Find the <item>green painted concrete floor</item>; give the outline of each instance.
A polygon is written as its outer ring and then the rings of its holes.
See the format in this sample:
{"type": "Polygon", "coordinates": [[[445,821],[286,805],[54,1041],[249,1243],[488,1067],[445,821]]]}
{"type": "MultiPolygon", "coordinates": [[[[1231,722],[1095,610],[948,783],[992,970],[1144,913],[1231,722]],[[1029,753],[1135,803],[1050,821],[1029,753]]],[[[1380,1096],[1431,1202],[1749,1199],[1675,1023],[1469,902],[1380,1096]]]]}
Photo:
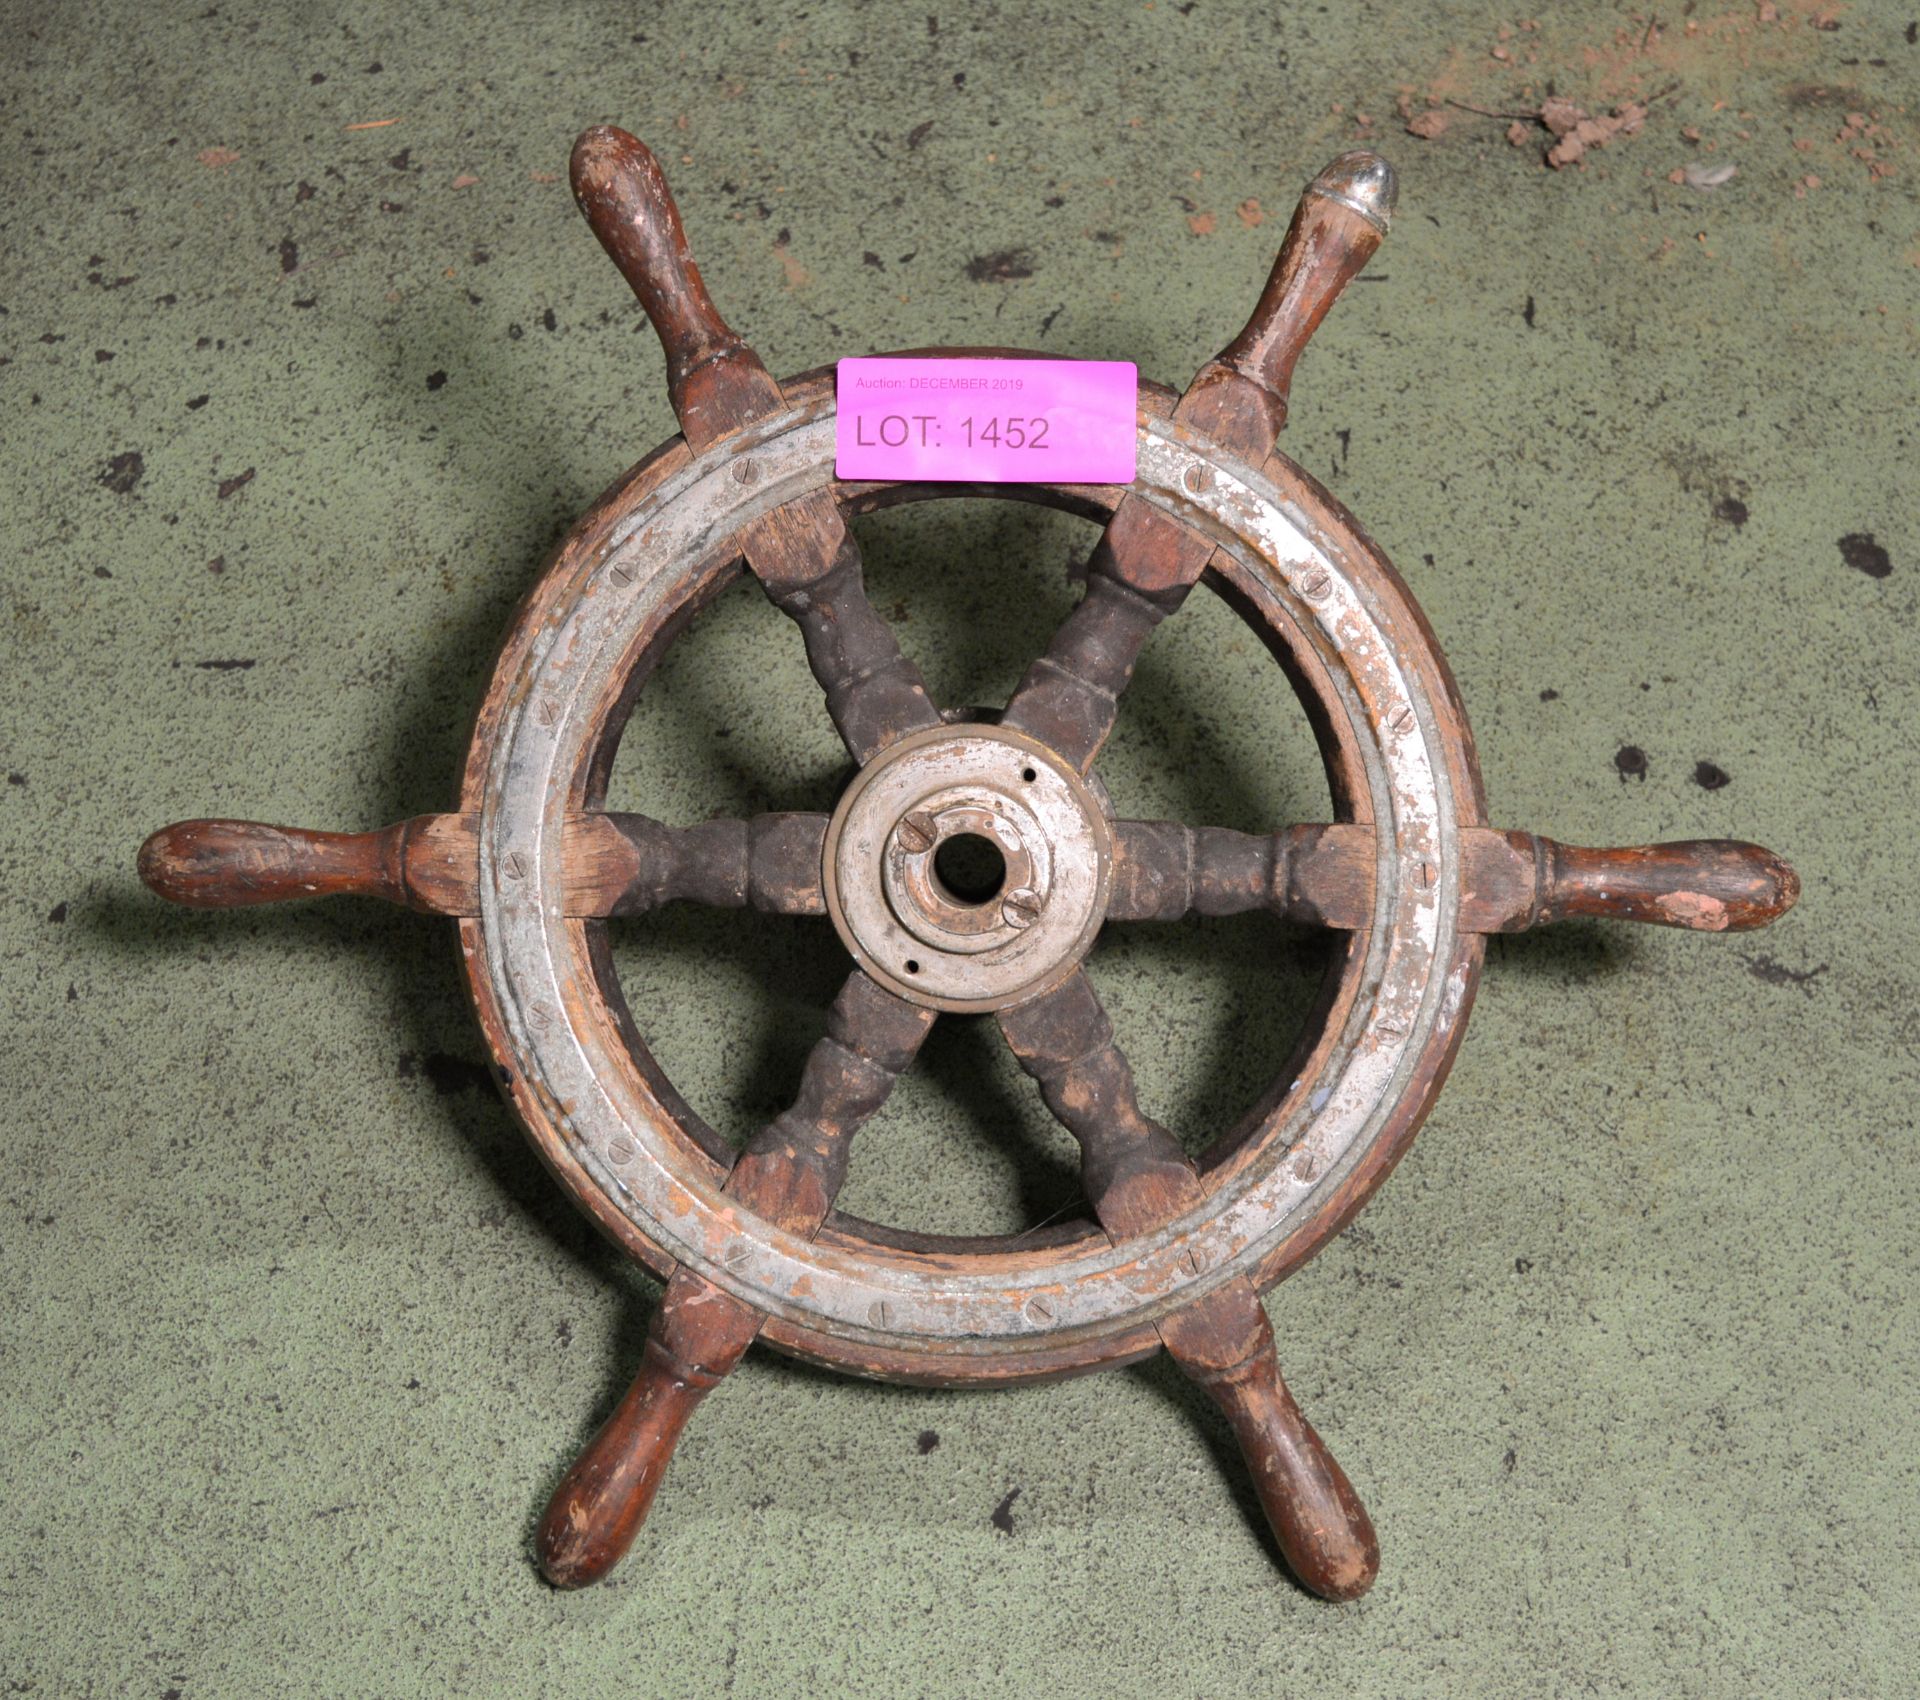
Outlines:
{"type": "MultiPolygon", "coordinates": [[[[1916,1056],[1915,419],[1920,57],[1914,4],[1810,6],[1543,7],[1536,29],[1492,5],[1076,5],[287,6],[8,6],[0,300],[6,691],[1,706],[0,1675],[7,1693],[96,1696],[461,1695],[1907,1695],[1916,1683],[1916,1056]],[[758,1353],[699,1414],[635,1556],[609,1587],[562,1597],[536,1580],[527,1541],[546,1492],[633,1367],[655,1289],[586,1230],[487,1087],[446,924],[362,903],[210,916],[167,910],[134,880],[134,848],[155,825],[204,812],[356,828],[442,807],[506,614],[569,519],[671,428],[656,344],[568,200],[571,135],[611,117],[663,152],[715,295],[779,371],[918,342],[1023,343],[1180,382],[1242,322],[1301,182],[1358,136],[1401,166],[1401,221],[1302,363],[1287,449],[1357,511],[1407,573],[1463,683],[1497,820],[1588,843],[1750,836],[1798,864],[1806,896],[1774,932],[1722,939],[1591,924],[1497,943],[1459,1067],[1414,1153],[1360,1222],[1269,1301],[1293,1385],[1366,1496],[1385,1540],[1383,1580],[1361,1605],[1329,1609],[1279,1575],[1225,1433],[1163,1364],[1014,1394],[943,1394],[851,1383],[758,1353]],[[1549,87],[1594,109],[1658,95],[1642,130],[1555,172],[1544,131],[1504,132],[1549,87]],[[1728,162],[1738,175],[1704,191],[1669,174],[1728,162]]],[[[719,604],[649,688],[623,751],[615,799],[672,818],[828,803],[840,773],[795,634],[749,590],[719,604]]],[[[738,1139],[782,1102],[841,970],[825,927],[673,912],[619,932],[630,1001],[696,1107],[738,1139]]],[[[1207,597],[1152,644],[1105,770],[1121,810],[1262,828],[1325,811],[1305,726],[1275,672],[1207,597]]],[[[1233,1118],[1284,1056],[1316,964],[1310,935],[1226,921],[1130,931],[1093,960],[1151,1107],[1195,1144],[1233,1118]]],[[[950,1024],[857,1154],[847,1204],[916,1227],[1007,1229],[1072,1203],[1069,1149],[978,1022],[950,1024]]],[[[945,700],[997,702],[1067,605],[1086,528],[1005,505],[945,505],[865,525],[875,595],[945,700]]]]}

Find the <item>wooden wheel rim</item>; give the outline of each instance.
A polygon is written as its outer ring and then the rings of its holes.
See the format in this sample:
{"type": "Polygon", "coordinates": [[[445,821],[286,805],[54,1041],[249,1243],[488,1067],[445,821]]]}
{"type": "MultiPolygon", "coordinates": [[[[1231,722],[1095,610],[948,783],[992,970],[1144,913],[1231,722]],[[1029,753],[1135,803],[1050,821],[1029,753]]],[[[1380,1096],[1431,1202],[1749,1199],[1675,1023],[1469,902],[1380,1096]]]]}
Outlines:
{"type": "Polygon", "coordinates": [[[570,1192],[620,1242],[661,1273],[680,1263],[771,1317],[764,1337],[803,1356],[888,1378],[943,1381],[1026,1379],[1151,1351],[1156,1319],[1239,1273],[1267,1286],[1311,1254],[1382,1181],[1442,1083],[1477,981],[1481,946],[1455,927],[1460,888],[1459,827],[1480,820],[1474,751],[1443,663],[1405,586],[1338,505],[1281,455],[1256,472],[1171,420],[1166,392],[1142,390],[1137,494],[1208,534],[1227,593],[1283,643],[1318,697],[1321,740],[1344,812],[1377,825],[1373,923],[1354,935],[1320,1041],[1250,1134],[1207,1166],[1207,1206],[1119,1247],[1094,1228],[1062,1243],[963,1241],[880,1230],[837,1215],[813,1241],[783,1231],[727,1198],[711,1137],[661,1075],[635,1034],[594,923],[564,916],[560,838],[565,813],[599,804],[627,706],[667,640],[733,575],[739,526],[804,492],[830,486],[851,512],[942,493],[1016,495],[1104,518],[1124,492],[1084,486],[840,486],[834,482],[832,377],[818,374],[782,386],[797,405],[698,459],[678,439],[635,470],[574,528],[530,597],[503,650],[469,753],[463,804],[480,815],[480,915],[462,922],[463,960],[483,1029],[531,1139],[570,1192]]]}

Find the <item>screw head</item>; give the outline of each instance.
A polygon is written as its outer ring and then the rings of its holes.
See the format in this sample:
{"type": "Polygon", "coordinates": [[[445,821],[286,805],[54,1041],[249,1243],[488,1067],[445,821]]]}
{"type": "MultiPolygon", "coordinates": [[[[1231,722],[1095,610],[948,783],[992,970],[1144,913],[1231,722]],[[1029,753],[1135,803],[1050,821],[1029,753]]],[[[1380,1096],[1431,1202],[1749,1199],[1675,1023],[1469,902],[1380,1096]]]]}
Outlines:
{"type": "Polygon", "coordinates": [[[1031,927],[1040,917],[1043,905],[1040,897],[1031,887],[1020,887],[1005,894],[1001,908],[1002,920],[1019,931],[1031,927]]]}
{"type": "Polygon", "coordinates": [[[760,474],[756,463],[749,459],[740,459],[733,465],[732,474],[734,481],[744,486],[754,483],[760,474]]]}
{"type": "Polygon", "coordinates": [[[897,824],[896,837],[901,848],[912,855],[922,853],[931,848],[937,836],[937,825],[926,811],[917,811],[906,816],[897,824]]]}

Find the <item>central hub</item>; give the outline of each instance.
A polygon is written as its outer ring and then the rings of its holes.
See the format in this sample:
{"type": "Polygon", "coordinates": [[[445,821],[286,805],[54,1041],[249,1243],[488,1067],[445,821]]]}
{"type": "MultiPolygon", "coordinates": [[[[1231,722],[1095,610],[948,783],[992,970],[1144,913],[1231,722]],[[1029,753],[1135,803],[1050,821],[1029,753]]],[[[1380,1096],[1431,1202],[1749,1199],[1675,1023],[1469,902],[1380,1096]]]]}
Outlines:
{"type": "Polygon", "coordinates": [[[888,747],[854,778],[835,811],[824,846],[823,881],[828,911],[849,951],[872,978],[915,1003],[958,1012],[992,1010],[1031,998],[1055,984],[1085,955],[1104,916],[1111,865],[1111,832],[1104,810],[1083,778],[1045,747],[1019,733],[983,724],[919,732],[888,747]]]}

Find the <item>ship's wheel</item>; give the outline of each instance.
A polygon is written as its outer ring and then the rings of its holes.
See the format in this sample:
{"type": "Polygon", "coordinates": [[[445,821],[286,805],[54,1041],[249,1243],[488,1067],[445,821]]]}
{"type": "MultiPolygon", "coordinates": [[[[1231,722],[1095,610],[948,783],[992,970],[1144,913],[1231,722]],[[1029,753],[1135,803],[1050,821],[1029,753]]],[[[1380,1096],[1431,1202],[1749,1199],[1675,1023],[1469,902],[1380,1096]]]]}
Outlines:
{"type": "Polygon", "coordinates": [[[835,479],[832,372],[777,382],[712,307],[656,159],[624,131],[599,127],[576,144],[571,177],[582,211],[654,322],[682,432],[614,485],[563,542],[508,633],[469,748],[458,810],[355,835],[203,819],[164,828],[142,847],[140,873],[161,896],[210,908],[323,894],[372,894],[456,918],[470,991],[508,1098],[545,1161],[584,1211],[668,1283],[633,1386],[560,1484],[538,1532],[540,1564],[563,1587],[602,1577],[634,1540],[685,1420],[755,1341],[861,1376],[944,1385],[1019,1383],[1121,1364],[1165,1348],[1227,1415],[1285,1558],[1308,1588],[1339,1600],[1363,1593],[1379,1567],[1376,1537],[1354,1490],[1283,1384],[1260,1294],[1305,1261],[1365,1203],[1410,1144],[1459,1047],[1490,933],[1597,915],[1713,931],[1765,925],[1796,899],[1793,871],[1760,847],[1719,841],[1591,851],[1488,827],[1473,742],[1448,668],[1408,588],[1347,512],[1272,444],[1285,419],[1290,374],[1313,330],[1386,233],[1395,179],[1377,155],[1344,153],[1306,189],[1249,326],[1180,393],[1142,385],[1132,486],[851,483],[835,479]],[[786,814],[677,827],[601,808],[625,715],[668,643],[744,569],[794,622],[856,770],[832,815],[786,814]],[[1084,962],[1105,921],[1272,911],[1335,930],[1342,943],[1304,1040],[1254,1112],[1194,1160],[1144,1109],[1084,962]],[[649,1054],[610,964],[605,919],[677,900],[825,918],[853,962],[791,1105],[735,1155],[688,1107],[649,1054]],[[1202,582],[1252,627],[1293,682],[1323,751],[1335,819],[1261,834],[1114,818],[1092,770],[1143,644],[1202,582]],[[855,1133],[879,1111],[941,1012],[987,1013],[1079,1147],[1090,1217],[1002,1239],[941,1237],[870,1224],[834,1211],[855,1133]],[[944,716],[866,595],[847,517],[893,503],[982,494],[1034,499],[1104,523],[1083,595],[997,718],[944,716]]]}

